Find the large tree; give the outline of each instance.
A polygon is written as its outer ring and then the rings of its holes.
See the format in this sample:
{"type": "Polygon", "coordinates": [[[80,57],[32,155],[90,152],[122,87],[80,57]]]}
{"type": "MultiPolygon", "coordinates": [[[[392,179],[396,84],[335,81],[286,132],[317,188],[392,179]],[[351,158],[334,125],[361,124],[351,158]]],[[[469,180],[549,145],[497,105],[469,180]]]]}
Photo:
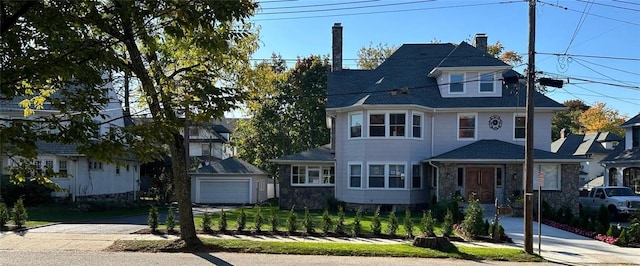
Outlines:
{"type": "Polygon", "coordinates": [[[585,111],[589,109],[590,107],[580,100],[568,100],[563,103],[567,108],[567,109],[556,113],[552,118],[552,140],[554,141],[560,138],[560,133],[562,129],[569,131],[565,133],[583,133],[583,127],[579,120],[580,115],[585,111]]]}
{"type": "Polygon", "coordinates": [[[234,144],[240,148],[238,156],[274,174],[278,174],[278,166],[268,161],[282,156],[320,146],[329,143],[329,131],[326,126],[326,116],[325,112],[327,87],[327,74],[331,68],[327,58],[313,55],[305,58],[299,58],[292,69],[287,69],[283,60],[278,56],[274,56],[270,62],[262,62],[253,67],[254,75],[258,77],[248,84],[250,98],[247,103],[248,120],[239,122],[235,132],[234,144]]]}
{"type": "Polygon", "coordinates": [[[385,43],[379,43],[376,47],[370,42],[368,47],[363,47],[358,51],[357,56],[358,56],[357,63],[358,68],[363,69],[374,69],[381,64],[399,48],[396,46],[390,46],[385,43]]]}
{"type": "MultiPolygon", "coordinates": [[[[189,245],[199,244],[191,210],[191,188],[186,166],[186,150],[181,133],[186,121],[204,121],[223,116],[224,112],[235,107],[244,96],[234,85],[248,65],[249,56],[257,48],[255,32],[244,20],[254,13],[257,4],[247,0],[233,1],[202,0],[198,1],[130,0],[105,0],[101,1],[50,1],[27,3],[2,1],[2,45],[11,52],[3,57],[2,93],[5,97],[28,96],[33,99],[22,106],[26,109],[37,108],[42,101],[56,102],[65,117],[74,116],[78,109],[88,109],[90,117],[98,115],[107,99],[102,92],[95,90],[102,81],[105,72],[129,71],[140,84],[139,88],[152,119],[149,124],[120,130],[114,134],[122,137],[113,137],[102,141],[104,148],[111,148],[95,154],[99,159],[113,160],[113,156],[125,154],[124,144],[138,155],[159,151],[151,147],[168,147],[172,159],[175,191],[179,206],[181,239],[189,245]],[[53,99],[49,88],[54,86],[64,97],[53,99]],[[87,89],[73,91],[68,89],[72,81],[87,89]],[[65,100],[74,96],[84,100],[71,105],[65,100]]],[[[67,141],[84,141],[86,134],[65,134],[67,141]]],[[[16,146],[17,137],[7,141],[16,146]]]]}
{"type": "Polygon", "coordinates": [[[582,113],[579,117],[580,123],[584,126],[586,133],[605,132],[611,132],[624,137],[624,130],[619,126],[626,120],[626,116],[620,115],[618,111],[607,107],[605,103],[597,102],[592,107],[582,113]]]}

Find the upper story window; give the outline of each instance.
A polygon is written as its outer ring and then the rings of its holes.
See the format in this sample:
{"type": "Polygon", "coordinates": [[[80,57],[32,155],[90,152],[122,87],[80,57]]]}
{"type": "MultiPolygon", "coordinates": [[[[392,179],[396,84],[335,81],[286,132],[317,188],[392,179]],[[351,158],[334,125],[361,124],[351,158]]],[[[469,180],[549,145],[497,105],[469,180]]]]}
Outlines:
{"type": "Polygon", "coordinates": [[[358,138],[362,137],[362,129],[363,117],[362,113],[355,113],[350,115],[350,133],[349,137],[352,138],[358,138]]]}
{"type": "Polygon", "coordinates": [[[406,115],[403,113],[398,114],[391,113],[389,116],[390,123],[389,125],[390,131],[389,129],[390,136],[405,136],[406,115]]]}
{"type": "Polygon", "coordinates": [[[464,93],[464,74],[450,74],[449,91],[449,93],[464,93]]]}
{"type": "Polygon", "coordinates": [[[301,186],[307,185],[320,186],[327,185],[331,185],[335,184],[335,171],[333,166],[292,166],[291,177],[291,184],[301,186]]]}
{"type": "Polygon", "coordinates": [[[640,147],[640,126],[633,126],[632,129],[632,147],[635,148],[640,147]]]}
{"type": "Polygon", "coordinates": [[[514,139],[524,139],[526,134],[525,128],[526,120],[525,116],[519,115],[515,115],[514,118],[514,139]]]}
{"type": "Polygon", "coordinates": [[[422,138],[421,134],[422,132],[422,115],[418,114],[413,114],[412,119],[412,137],[415,138],[422,138]]]}
{"type": "Polygon", "coordinates": [[[211,155],[211,148],[209,144],[201,144],[201,149],[202,153],[201,151],[202,156],[207,156],[211,155]]]}
{"type": "Polygon", "coordinates": [[[491,74],[481,74],[480,77],[480,86],[479,91],[482,92],[494,92],[494,74],[490,73],[491,74]]]}
{"type": "Polygon", "coordinates": [[[370,114],[369,117],[369,136],[372,137],[383,137],[386,135],[385,128],[385,114],[370,114]]]}
{"type": "Polygon", "coordinates": [[[476,114],[458,114],[458,139],[470,139],[468,140],[476,139],[476,114]]]}

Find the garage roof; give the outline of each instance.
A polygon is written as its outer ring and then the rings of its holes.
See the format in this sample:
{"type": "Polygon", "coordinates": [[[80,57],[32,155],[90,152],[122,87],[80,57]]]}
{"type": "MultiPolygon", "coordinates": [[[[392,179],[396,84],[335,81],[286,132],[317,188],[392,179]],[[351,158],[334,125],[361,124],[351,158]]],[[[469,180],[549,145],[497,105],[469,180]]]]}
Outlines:
{"type": "Polygon", "coordinates": [[[190,173],[205,174],[254,174],[267,175],[267,173],[261,169],[247,162],[235,157],[230,157],[228,158],[197,169],[195,171],[191,171],[190,173]]]}

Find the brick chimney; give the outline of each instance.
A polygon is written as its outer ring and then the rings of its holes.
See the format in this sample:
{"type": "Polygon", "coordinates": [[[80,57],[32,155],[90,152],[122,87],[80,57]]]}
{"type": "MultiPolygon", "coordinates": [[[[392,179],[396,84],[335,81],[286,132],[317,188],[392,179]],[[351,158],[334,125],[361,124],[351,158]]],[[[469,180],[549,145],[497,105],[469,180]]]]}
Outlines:
{"type": "Polygon", "coordinates": [[[474,39],[474,46],[478,49],[484,52],[487,52],[487,48],[488,38],[486,34],[482,33],[476,33],[474,39]]]}
{"type": "Polygon", "coordinates": [[[341,71],[342,69],[342,28],[341,23],[334,23],[332,30],[332,71],[341,71]]]}

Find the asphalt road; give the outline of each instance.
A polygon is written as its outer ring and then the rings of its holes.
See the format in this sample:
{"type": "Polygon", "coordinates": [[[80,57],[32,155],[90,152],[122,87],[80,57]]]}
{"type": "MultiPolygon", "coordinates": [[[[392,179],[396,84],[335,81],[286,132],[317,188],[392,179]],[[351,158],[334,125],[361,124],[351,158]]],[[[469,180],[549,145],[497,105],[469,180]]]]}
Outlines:
{"type": "MultiPolygon", "coordinates": [[[[511,262],[487,261],[471,261],[448,259],[392,258],[394,257],[354,257],[320,256],[283,255],[265,254],[229,253],[130,253],[120,252],[116,253],[104,252],[48,252],[26,251],[0,251],[0,265],[12,266],[33,265],[59,266],[76,265],[84,265],[88,266],[97,265],[103,266],[130,265],[195,265],[276,265],[280,266],[307,265],[390,265],[437,265],[441,266],[458,265],[515,265],[511,262]]],[[[517,265],[529,265],[533,266],[554,265],[550,263],[517,263],[517,265]]]]}

